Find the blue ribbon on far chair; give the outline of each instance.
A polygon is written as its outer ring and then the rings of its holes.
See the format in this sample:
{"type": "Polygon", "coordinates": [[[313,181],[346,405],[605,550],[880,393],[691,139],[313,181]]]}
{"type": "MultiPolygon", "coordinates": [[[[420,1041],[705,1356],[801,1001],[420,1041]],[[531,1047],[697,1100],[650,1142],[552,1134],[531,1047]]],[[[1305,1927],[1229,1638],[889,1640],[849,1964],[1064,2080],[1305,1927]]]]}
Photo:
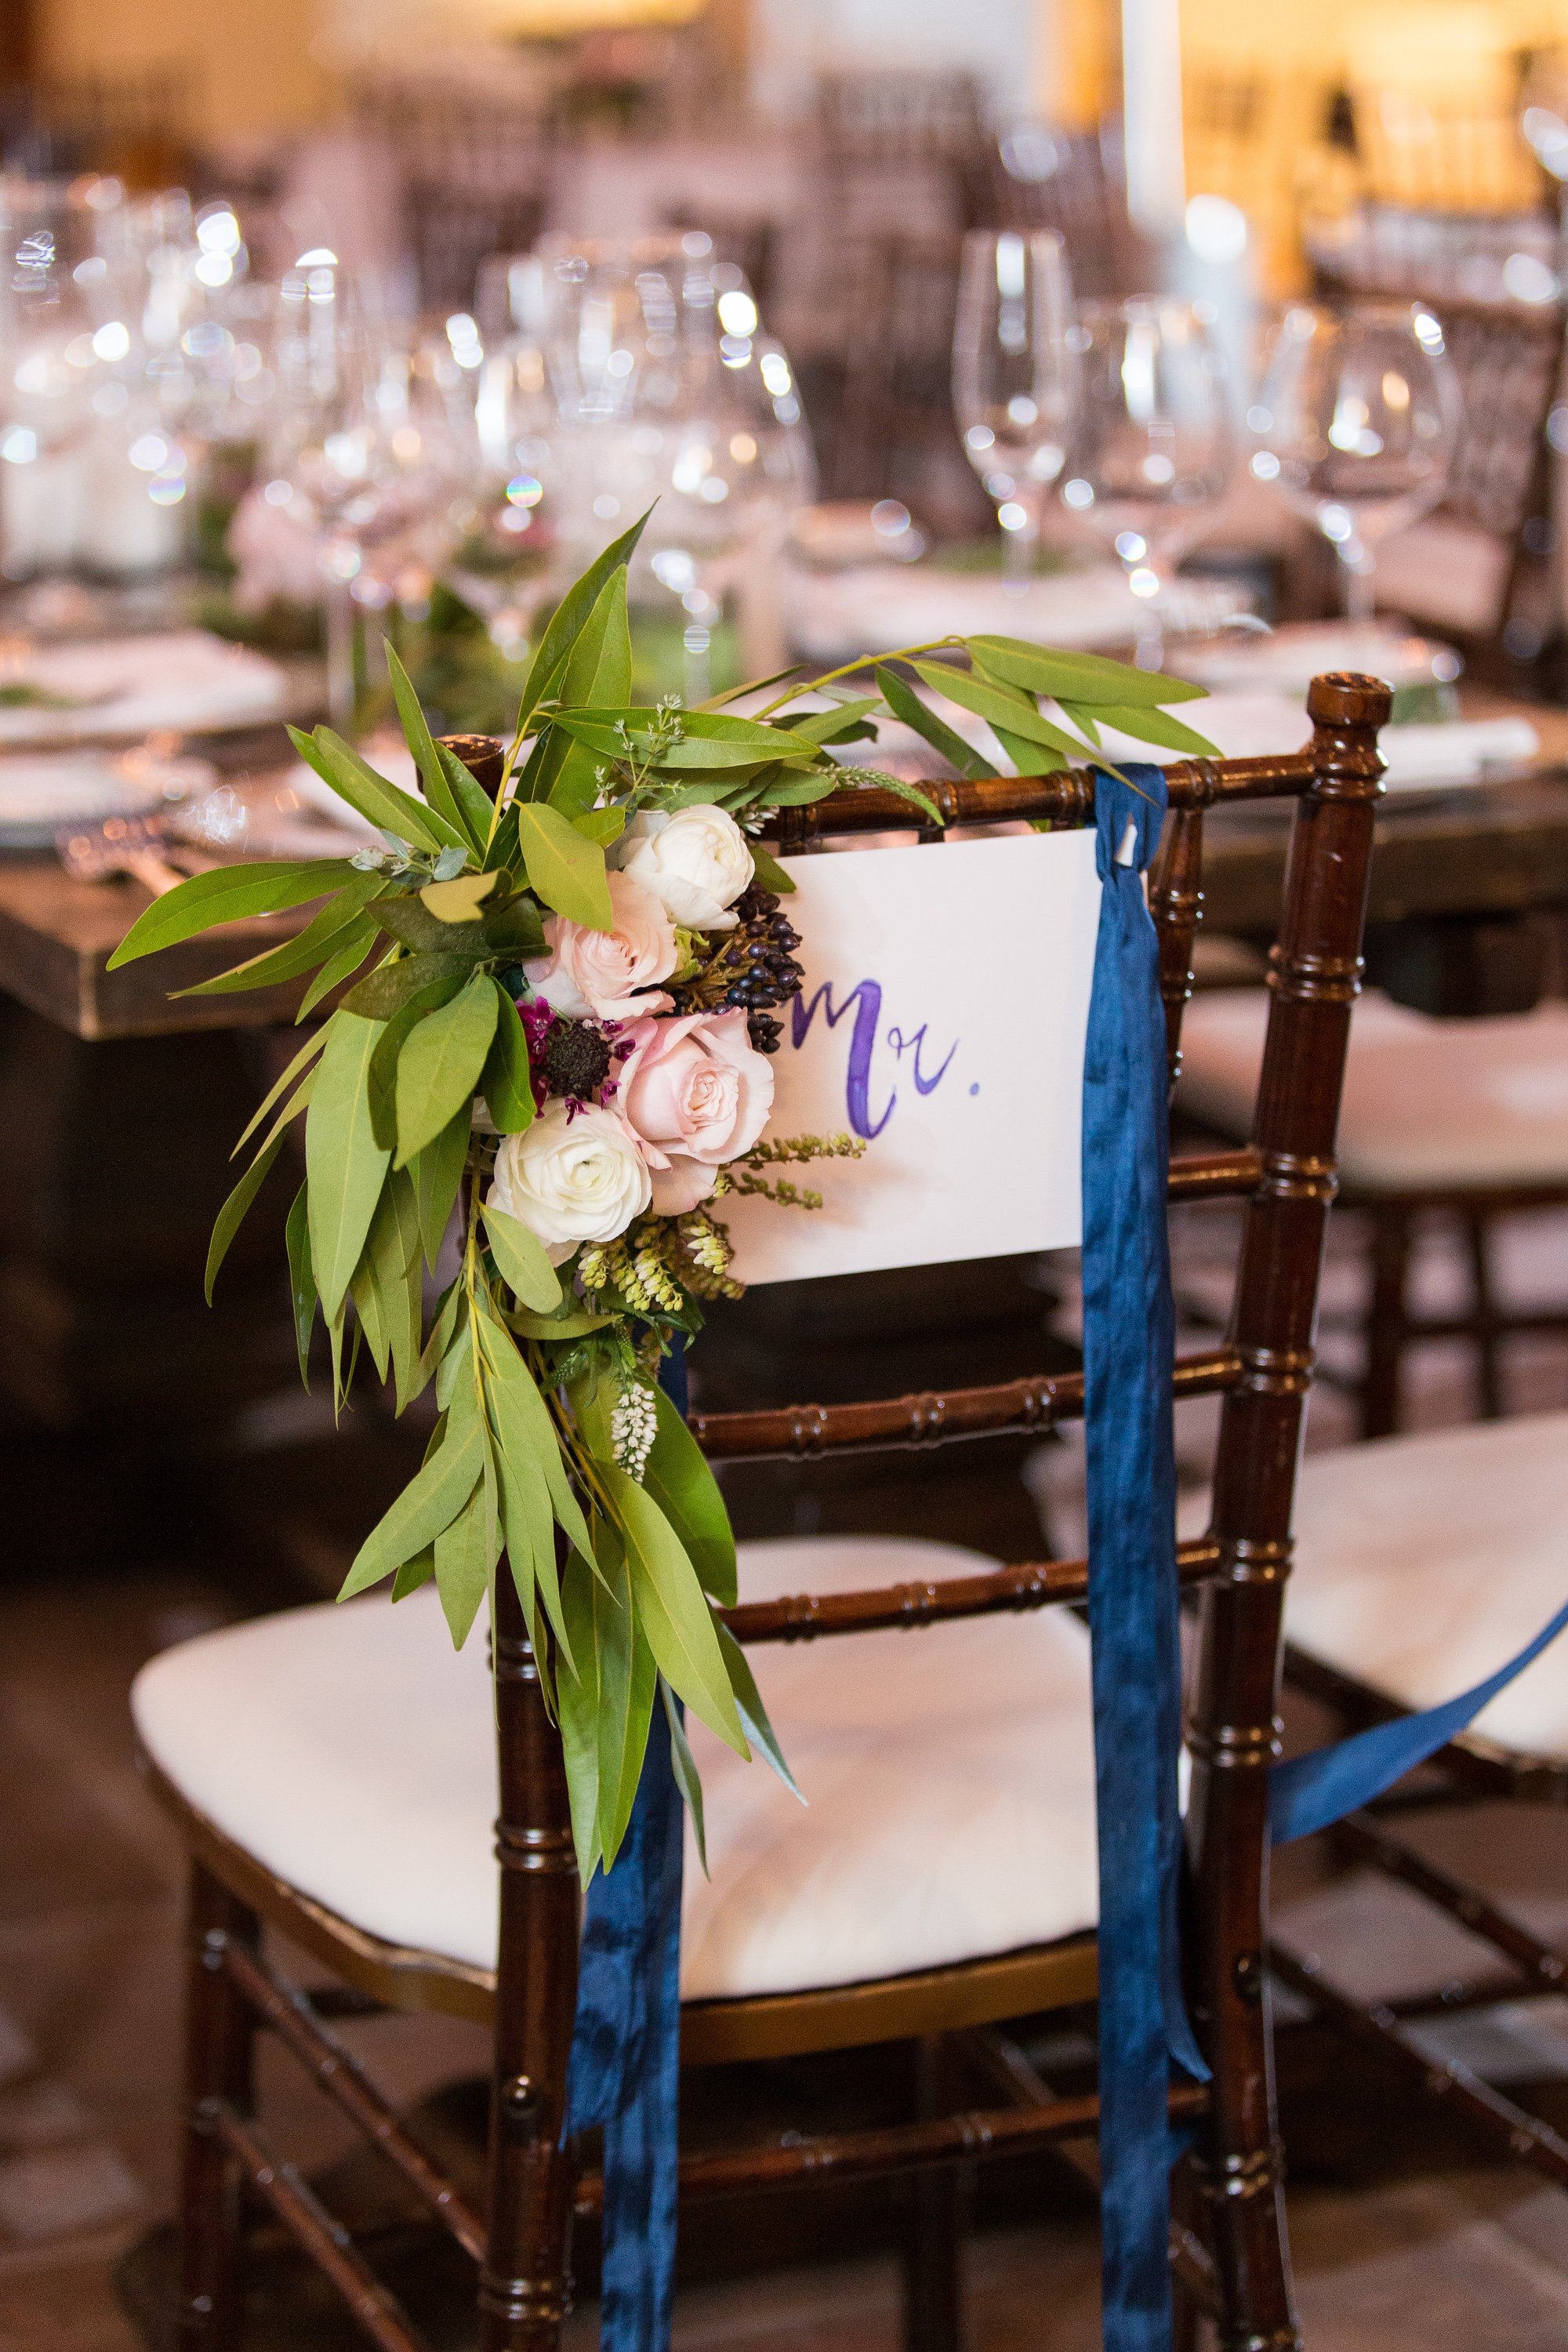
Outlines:
{"type": "Polygon", "coordinates": [[[1428,1759],[1466,1727],[1568,1627],[1567,1603],[1539,1633],[1494,1675],[1447,1703],[1382,1724],[1342,1741],[1275,1766],[1270,1776],[1270,1837],[1278,1845],[1322,1829],[1367,1803],[1428,1759]]]}
{"type": "MultiPolygon", "coordinates": [[[[601,2352],[665,2352],[670,2334],[677,2231],[680,1925],[684,1831],[683,1809],[662,1724],[656,1714],[626,1837],[611,1873],[596,1872],[587,1892],[580,1955],[579,1987],[569,2073],[569,2130],[604,2126],[601,2352]]],[[[660,1384],[683,1415],[689,1401],[684,1344],[679,1340],[660,1373],[660,1384]]]]}
{"type": "Polygon", "coordinates": [[[1142,763],[1124,771],[1134,786],[1096,772],[1097,866],[1102,889],[1086,1049],[1082,1134],[1084,1349],[1091,1632],[1100,1865],[1099,1984],[1103,2342],[1106,2352],[1170,2352],[1172,2307],[1168,2248],[1173,2142],[1167,2106],[1173,2061],[1200,2080],[1208,2077],[1182,2002],[1177,1906],[1182,1840],[1177,1782],[1181,1710],[1171,1370],[1174,1338],[1167,1231],[1168,1081],[1156,940],[1141,878],[1156,847],[1167,798],[1162,771],[1142,763]]]}

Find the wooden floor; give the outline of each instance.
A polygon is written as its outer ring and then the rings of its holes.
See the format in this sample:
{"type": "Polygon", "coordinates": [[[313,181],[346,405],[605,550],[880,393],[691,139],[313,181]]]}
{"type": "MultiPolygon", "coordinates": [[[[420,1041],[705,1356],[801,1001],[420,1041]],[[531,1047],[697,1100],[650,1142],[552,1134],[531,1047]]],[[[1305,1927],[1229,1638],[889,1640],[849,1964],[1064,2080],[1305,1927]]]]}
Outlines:
{"type": "MultiPolygon", "coordinates": [[[[142,2352],[150,2340],[126,2311],[155,2312],[163,2292],[173,2179],[179,1962],[178,1857],[133,1770],[124,1694],[141,1659],[236,1611],[235,1584],[198,1553],[127,1569],[75,1558],[18,1562],[0,1591],[0,2352],[142,2352]]],[[[1295,2249],[1311,2352],[1560,2352],[1568,2340],[1568,2197],[1441,2136],[1391,2089],[1287,2031],[1284,2048],[1295,2249]]],[[[679,2297],[676,2343],[693,2352],[896,2352],[898,2278],[889,2254],[691,2285],[679,2297]]],[[[1066,2181],[1042,2191],[1037,2223],[1011,2211],[974,2242],[970,2281],[975,2352],[1089,2352],[1097,2343],[1095,2225],[1082,2194],[1066,2181]]],[[[1358,1988],[1394,1994],[1463,1970],[1467,1943],[1395,1891],[1355,1876],[1328,1880],[1312,1853],[1291,1851],[1280,1873],[1281,1932],[1321,1954],[1358,1988]]],[[[1430,1835],[1543,1931],[1568,1944],[1568,1818],[1435,1824],[1430,1835]]],[[[1568,1999],[1483,2013],[1448,2025],[1447,2046],[1568,2124],[1568,1999]]],[[[363,2023],[351,2036],[402,2101],[441,2113],[437,2093],[477,2072],[480,2046],[469,2028],[430,2020],[363,2023]]],[[[376,2221],[376,2188],[330,2115],[275,2053],[263,2076],[274,2119],[308,2169],[334,2173],[361,2221],[376,2221]]],[[[326,2306],[304,2301],[297,2271],[264,2248],[257,2320],[246,2352],[348,2352],[354,2340],[326,2306]]],[[[1542,1342],[1516,1366],[1516,1406],[1568,1402],[1568,1352],[1542,1342]]],[[[1430,1423],[1468,1415],[1461,1366],[1435,1358],[1417,1381],[1417,1416],[1430,1423]]],[[[1520,1247],[1521,1275],[1568,1273],[1568,1222],[1543,1220],[1520,1247]]],[[[468,2342],[460,2294],[426,2266],[441,2352],[468,2342]]],[[[1058,1519],[1074,1509],[1072,1460],[1058,1448],[1040,1486],[1058,1519]]],[[[1210,1244],[1197,1230],[1182,1244],[1183,1273],[1201,1288],[1210,1244]]],[[[1352,1234],[1337,1243],[1331,1292],[1354,1293],[1352,1234]]],[[[1314,1443],[1343,1433],[1343,1410],[1327,1394],[1314,1412],[1314,1443]]],[[[1182,1438],[1190,1475],[1201,1476],[1204,1433],[1195,1423],[1182,1438]]],[[[571,2326],[579,2352],[594,2342],[591,2305],[571,2326]]],[[[1438,1289],[1449,1276],[1437,1251],[1425,1276],[1438,1289]]]]}

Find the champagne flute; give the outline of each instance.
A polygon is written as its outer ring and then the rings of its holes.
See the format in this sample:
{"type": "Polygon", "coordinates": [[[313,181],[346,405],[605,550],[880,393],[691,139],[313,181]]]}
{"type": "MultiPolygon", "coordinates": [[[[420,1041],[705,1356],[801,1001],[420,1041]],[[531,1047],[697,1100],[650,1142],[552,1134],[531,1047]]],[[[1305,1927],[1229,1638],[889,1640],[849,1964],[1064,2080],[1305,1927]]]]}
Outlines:
{"type": "Polygon", "coordinates": [[[1164,658],[1161,611],[1173,571],[1230,484],[1235,460],[1235,437],[1220,353],[1199,306],[1173,297],[1143,296],[1084,305],[1080,329],[1085,379],[1079,436],[1061,497],[1065,506],[1113,544],[1136,599],[1135,658],[1140,667],[1157,671],[1164,658]]]}
{"type": "Polygon", "coordinates": [[[1076,420],[1080,387],[1080,357],[1074,331],[1073,296],[1064,243],[1057,233],[975,230],[963,237],[952,355],[952,402],[966,456],[996,504],[1004,538],[1005,575],[1010,589],[1025,592],[1036,563],[1045,499],[1062,470],[1076,420]]]}
{"type": "Polygon", "coordinates": [[[1372,619],[1376,603],[1375,549],[1378,540],[1416,520],[1441,499],[1452,471],[1463,412],[1458,380],[1437,319],[1421,304],[1367,303],[1342,311],[1302,304],[1289,305],[1276,328],[1247,424],[1257,439],[1250,469],[1321,530],[1335,549],[1343,583],[1347,615],[1357,622],[1372,619]]]}

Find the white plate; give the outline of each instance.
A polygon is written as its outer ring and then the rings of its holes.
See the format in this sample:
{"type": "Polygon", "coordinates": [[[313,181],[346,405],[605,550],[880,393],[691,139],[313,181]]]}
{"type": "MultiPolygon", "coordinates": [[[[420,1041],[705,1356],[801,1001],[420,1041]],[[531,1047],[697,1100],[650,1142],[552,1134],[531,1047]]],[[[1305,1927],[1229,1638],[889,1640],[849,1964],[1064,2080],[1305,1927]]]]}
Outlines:
{"type": "Polygon", "coordinates": [[[1381,677],[1395,687],[1448,683],[1458,677],[1462,665],[1454,650],[1435,641],[1375,622],[1339,621],[1287,625],[1268,634],[1223,636],[1209,644],[1183,646],[1173,665],[1183,676],[1215,689],[1304,694],[1313,677],[1329,672],[1361,672],[1381,677]]]}
{"type": "Polygon", "coordinates": [[[288,675],[277,663],[194,628],[147,636],[42,645],[12,658],[4,683],[23,685],[62,698],[65,708],[31,704],[0,708],[0,747],[135,740],[155,730],[195,733],[262,723],[284,714],[288,698],[288,675]]]}
{"type": "Polygon", "coordinates": [[[113,758],[90,752],[63,755],[16,755],[0,758],[0,848],[32,848],[50,845],[58,828],[121,815],[144,815],[166,806],[163,778],[128,774],[113,758]]]}

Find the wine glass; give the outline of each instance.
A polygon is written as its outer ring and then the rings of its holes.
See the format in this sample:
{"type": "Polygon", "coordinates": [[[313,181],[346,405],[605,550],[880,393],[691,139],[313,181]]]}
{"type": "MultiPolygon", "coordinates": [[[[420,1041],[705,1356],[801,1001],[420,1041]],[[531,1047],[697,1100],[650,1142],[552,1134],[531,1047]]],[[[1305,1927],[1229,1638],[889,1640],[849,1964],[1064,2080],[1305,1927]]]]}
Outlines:
{"type": "Polygon", "coordinates": [[[455,361],[365,318],[335,282],[336,263],[307,255],[304,266],[284,280],[283,295],[307,307],[288,345],[290,393],[268,450],[262,499],[312,538],[326,586],[329,708],[334,725],[352,733],[356,713],[362,616],[425,601],[467,518],[477,466],[473,404],[455,361]]]}
{"type": "Polygon", "coordinates": [[[1112,542],[1138,604],[1135,657],[1140,668],[1159,669],[1163,655],[1161,607],[1172,572],[1228,487],[1235,463],[1235,436],[1219,350],[1199,306],[1173,297],[1143,296],[1084,305],[1079,332],[1084,371],[1079,434],[1060,496],[1066,507],[1112,542]]]}
{"type": "Polygon", "coordinates": [[[1301,304],[1289,306],[1276,328],[1247,424],[1258,442],[1249,463],[1255,478],[1271,484],[1292,508],[1315,524],[1334,547],[1343,579],[1347,615],[1369,621],[1375,606],[1376,541],[1416,520],[1442,497],[1452,469],[1462,417],[1462,397],[1437,319],[1421,304],[1368,303],[1342,311],[1301,304]]]}
{"type": "Polygon", "coordinates": [[[706,232],[692,231],[620,245],[583,245],[551,256],[552,275],[566,297],[553,307],[543,341],[557,401],[558,427],[550,446],[562,483],[562,534],[582,560],[652,506],[633,575],[639,589],[650,579],[680,606],[685,698],[689,704],[708,698],[712,635],[729,593],[758,576],[783,541],[791,514],[814,496],[815,468],[788,355],[763,331],[756,303],[740,268],[717,259],[706,232]]]}
{"type": "Polygon", "coordinates": [[[1035,565],[1045,498],[1062,470],[1076,419],[1080,385],[1080,357],[1075,335],[1072,290],[1063,239],[1055,233],[974,230],[964,236],[955,319],[952,361],[952,402],[966,456],[996,504],[1005,543],[1005,576],[1010,589],[1025,591],[1035,565]]]}

